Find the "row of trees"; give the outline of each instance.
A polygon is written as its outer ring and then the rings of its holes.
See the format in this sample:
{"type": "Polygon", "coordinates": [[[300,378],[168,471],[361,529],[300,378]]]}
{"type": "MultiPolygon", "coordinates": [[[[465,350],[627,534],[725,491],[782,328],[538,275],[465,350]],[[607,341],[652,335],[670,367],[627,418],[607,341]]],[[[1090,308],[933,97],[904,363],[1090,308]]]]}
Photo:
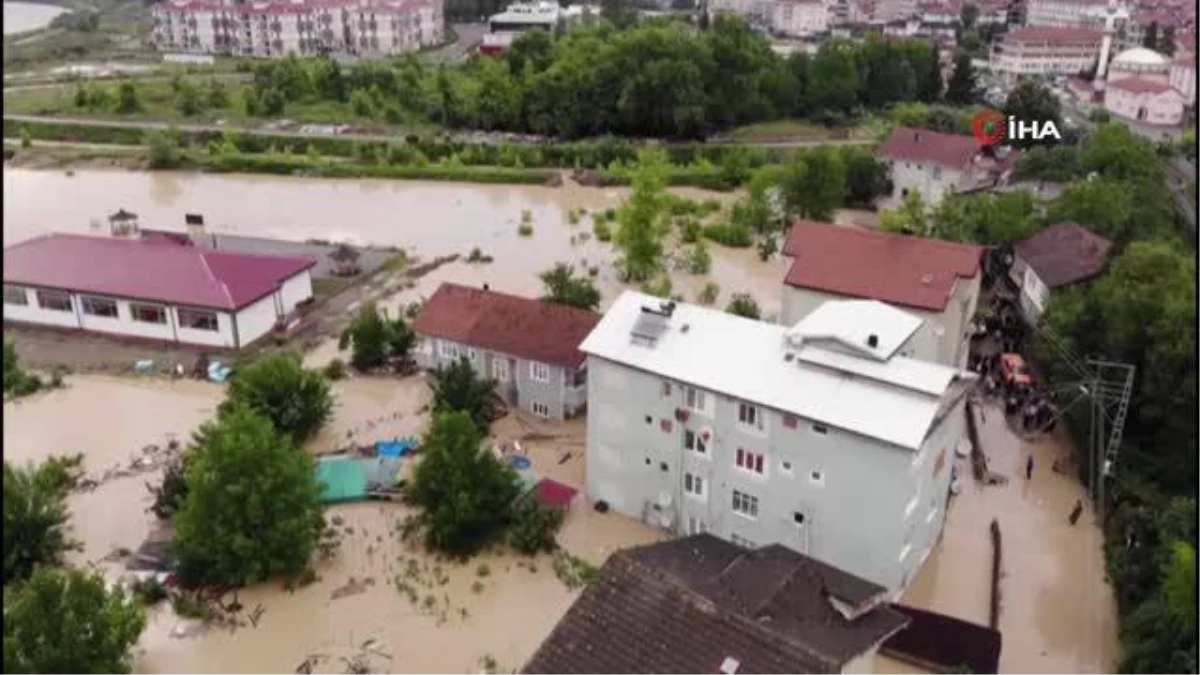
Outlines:
{"type": "MultiPolygon", "coordinates": [[[[1123,672],[1195,672],[1197,665],[1195,582],[1197,446],[1196,411],[1196,255],[1183,236],[1183,225],[1171,199],[1164,167],[1153,146],[1119,124],[1104,124],[1082,144],[1030,150],[1021,158],[1016,172],[1024,179],[1066,181],[1064,194],[1044,206],[1025,193],[948,198],[929,213],[916,194],[900,210],[884,215],[885,227],[987,245],[1013,243],[1052,223],[1072,221],[1087,226],[1115,242],[1114,259],[1106,276],[1082,288],[1056,293],[1036,334],[1036,350],[1052,381],[1078,380],[1065,355],[1083,358],[1095,355],[1137,366],[1137,379],[1115,477],[1108,479],[1105,528],[1108,575],[1114,585],[1122,618],[1123,672]]],[[[1067,420],[1077,438],[1088,438],[1089,420],[1070,411],[1067,420]]],[[[1084,451],[1079,464],[1086,481],[1092,472],[1091,457],[1084,451]]]]}
{"type": "Polygon", "coordinates": [[[674,21],[651,21],[620,31],[608,23],[578,29],[556,39],[536,30],[523,35],[501,59],[476,58],[461,66],[426,66],[415,58],[361,64],[346,72],[333,61],[289,59],[258,64],[246,100],[262,106],[255,114],[278,115],[291,102],[337,101],[349,104],[356,114],[398,123],[415,115],[445,125],[573,137],[611,134],[664,137],[699,137],[737,125],[787,117],[805,117],[828,123],[843,121],[864,109],[877,109],[902,101],[939,101],[943,91],[936,50],[924,41],[870,38],[863,42],[830,41],[815,55],[800,53],[783,59],[772,52],[766,40],[737,18],[721,17],[702,33],[674,21]]]}

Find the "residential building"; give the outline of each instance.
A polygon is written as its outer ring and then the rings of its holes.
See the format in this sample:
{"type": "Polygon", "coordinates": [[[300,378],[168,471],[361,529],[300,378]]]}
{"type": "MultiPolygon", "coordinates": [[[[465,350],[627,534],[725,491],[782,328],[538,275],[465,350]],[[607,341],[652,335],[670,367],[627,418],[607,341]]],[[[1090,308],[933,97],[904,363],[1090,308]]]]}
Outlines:
{"type": "Polygon", "coordinates": [[[1094,28],[1099,27],[1095,22],[1096,16],[1102,16],[1108,4],[1108,0],[1026,0],[1025,25],[1064,28],[1094,28]]]}
{"type": "Polygon", "coordinates": [[[1017,290],[1019,304],[1023,316],[1031,325],[1036,325],[1045,311],[1053,291],[1085,282],[1102,274],[1106,268],[1112,242],[1075,223],[1059,223],[1048,227],[1015,244],[1013,251],[1013,262],[1008,273],[1009,279],[1017,290]]]}
{"type": "Polygon", "coordinates": [[[828,306],[831,300],[874,300],[893,306],[923,321],[911,338],[898,348],[901,355],[956,367],[966,366],[971,328],[980,292],[982,248],[932,239],[802,220],[792,224],[782,252],[792,260],[782,291],[780,324],[791,326],[828,306]],[[852,267],[845,264],[848,260],[856,261],[852,267]]]}
{"type": "Polygon", "coordinates": [[[771,31],[777,35],[795,37],[804,37],[826,32],[828,28],[829,13],[824,0],[777,0],[773,5],[771,17],[771,31]]]}
{"type": "Polygon", "coordinates": [[[434,369],[465,356],[479,375],[496,380],[498,393],[511,404],[545,418],[558,420],[583,414],[587,404],[587,370],[585,354],[579,350],[580,343],[598,323],[600,316],[593,312],[569,306],[482,289],[444,282],[426,303],[411,325],[420,339],[416,352],[417,364],[426,369],[434,369]]]}
{"type": "Polygon", "coordinates": [[[1027,26],[1011,30],[996,40],[992,48],[989,62],[991,71],[1011,85],[1021,76],[1042,76],[1071,75],[1087,70],[1096,63],[1104,34],[1102,30],[1027,26]]]}
{"type": "Polygon", "coordinates": [[[893,187],[891,195],[880,199],[881,208],[898,208],[911,191],[919,192],[926,205],[932,208],[948,195],[999,185],[1007,180],[1017,154],[1002,148],[994,153],[984,151],[974,137],[906,127],[897,127],[886,141],[876,149],[875,156],[888,165],[893,187]]]}
{"type": "Polygon", "coordinates": [[[872,20],[882,22],[889,22],[895,20],[904,20],[916,16],[918,12],[917,0],[876,0],[872,17],[872,20]]]}
{"type": "Polygon", "coordinates": [[[244,2],[229,0],[164,0],[152,7],[152,42],[162,51],[274,58],[291,55],[305,56],[344,53],[367,57],[380,57],[414,51],[424,46],[439,44],[444,38],[443,0],[264,0],[244,2]]]}
{"type": "Polygon", "coordinates": [[[896,592],[906,587],[941,533],[955,453],[965,431],[964,398],[975,376],[965,371],[899,356],[899,347],[910,339],[919,322],[891,310],[859,314],[864,323],[834,325],[812,316],[790,328],[626,290],[580,347],[589,356],[586,492],[591,500],[679,535],[707,532],[747,547],[780,544],[896,592]]]}
{"type": "MultiPolygon", "coordinates": [[[[1172,78],[1172,62],[1166,57],[1145,47],[1137,47],[1118,54],[1108,66],[1103,91],[1104,108],[1111,114],[1123,119],[1156,126],[1178,126],[1183,120],[1184,108],[1187,103],[1185,95],[1171,83],[1181,81],[1178,73],[1172,78]]],[[[1194,80],[1185,86],[1191,86],[1194,93],[1194,80]]]]}
{"type": "Polygon", "coordinates": [[[1170,67],[1168,82],[1173,88],[1179,92],[1187,106],[1195,106],[1196,100],[1197,64],[1196,56],[1192,54],[1179,57],[1173,60],[1170,67]]]}
{"type": "Polygon", "coordinates": [[[774,5],[773,0],[710,0],[708,4],[708,10],[712,16],[723,13],[734,14],[744,17],[753,26],[759,27],[770,26],[774,5]]]}
{"type": "Polygon", "coordinates": [[[884,602],[885,588],[778,545],[751,551],[709,535],[700,535],[615,551],[601,568],[597,579],[588,585],[521,671],[525,673],[870,673],[877,646],[907,626],[910,619],[884,602]]]}
{"type": "Polygon", "coordinates": [[[160,239],[144,240],[53,234],[25,241],[4,250],[4,321],[217,348],[241,349],[289,323],[299,307],[313,297],[310,269],[317,264],[313,257],[252,255],[218,251],[160,239]]]}
{"type": "Polygon", "coordinates": [[[593,11],[590,7],[575,5],[565,8],[554,2],[544,0],[539,2],[510,4],[504,11],[490,17],[488,21],[488,32],[483,37],[478,49],[481,54],[494,56],[508,49],[514,40],[523,33],[532,30],[541,30],[553,34],[568,29],[570,25],[592,15],[593,11]]]}

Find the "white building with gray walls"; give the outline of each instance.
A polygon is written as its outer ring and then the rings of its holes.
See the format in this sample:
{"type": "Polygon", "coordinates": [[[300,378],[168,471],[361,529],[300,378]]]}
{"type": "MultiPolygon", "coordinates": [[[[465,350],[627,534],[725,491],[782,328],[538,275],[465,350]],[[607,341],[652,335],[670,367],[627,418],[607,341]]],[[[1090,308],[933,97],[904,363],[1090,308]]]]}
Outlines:
{"type": "MultiPolygon", "coordinates": [[[[899,348],[899,355],[961,368],[967,364],[972,323],[980,295],[982,250],[977,246],[853,227],[801,220],[792,224],[782,251],[792,261],[782,288],[780,323],[790,327],[834,300],[858,299],[880,301],[922,319],[921,324],[899,348]]],[[[840,311],[847,315],[840,320],[855,323],[860,313],[881,311],[859,303],[843,303],[840,311]]]]}
{"type": "Polygon", "coordinates": [[[466,358],[479,376],[496,380],[498,392],[508,403],[547,419],[561,420],[581,415],[587,407],[587,363],[578,346],[600,320],[600,314],[574,307],[492,291],[486,285],[481,289],[444,282],[424,305],[411,326],[419,338],[415,357],[420,367],[430,370],[449,365],[457,359],[466,358]]]}
{"type": "Polygon", "coordinates": [[[791,328],[627,291],[612,306],[580,348],[588,354],[587,492],[591,501],[679,534],[707,532],[749,547],[779,543],[898,593],[909,583],[941,533],[956,449],[965,434],[964,402],[975,376],[954,368],[900,356],[897,352],[919,327],[921,320],[879,305],[855,324],[828,321],[820,310],[791,328]]]}

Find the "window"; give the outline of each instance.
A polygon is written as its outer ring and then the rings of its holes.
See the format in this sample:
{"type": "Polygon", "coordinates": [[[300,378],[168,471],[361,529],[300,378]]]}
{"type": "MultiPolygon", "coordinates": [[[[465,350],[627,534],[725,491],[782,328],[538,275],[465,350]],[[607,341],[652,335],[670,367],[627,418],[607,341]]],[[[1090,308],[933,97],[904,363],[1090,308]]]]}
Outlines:
{"type": "Polygon", "coordinates": [[[39,307],[48,310],[69,312],[74,310],[70,294],[65,292],[45,290],[38,290],[36,294],[39,307]]]}
{"type": "Polygon", "coordinates": [[[707,392],[691,387],[685,387],[685,403],[686,407],[694,411],[705,414],[709,414],[709,409],[708,405],[709,401],[707,392]]]}
{"type": "Polygon", "coordinates": [[[793,521],[796,525],[800,526],[804,526],[806,520],[805,515],[801,512],[793,512],[793,521]]]}
{"type": "Polygon", "coordinates": [[[685,430],[684,437],[684,448],[692,451],[698,454],[707,456],[707,444],[697,433],[689,430],[685,430]]]}
{"type": "Polygon", "coordinates": [[[661,381],[661,397],[666,398],[670,396],[672,391],[672,388],[670,383],[666,381],[661,381]]]}
{"type": "Polygon", "coordinates": [[[684,477],[684,492],[689,495],[701,499],[705,497],[705,486],[703,477],[690,473],[686,473],[684,477]]]}
{"type": "Polygon", "coordinates": [[[741,402],[738,407],[738,422],[745,428],[761,432],[764,430],[764,424],[762,411],[758,406],[749,403],[741,402]]]}
{"type": "Polygon", "coordinates": [[[536,401],[531,403],[531,410],[537,415],[543,418],[550,418],[550,412],[549,407],[545,404],[536,401]]]}
{"type": "Polygon", "coordinates": [[[467,347],[467,355],[469,359],[473,361],[477,358],[478,354],[477,350],[472,347],[467,347]]]}
{"type": "Polygon", "coordinates": [[[736,513],[752,519],[756,519],[758,514],[758,498],[736,490],[734,490],[732,496],[732,510],[736,513]]]}
{"type": "Polygon", "coordinates": [[[693,516],[689,516],[687,523],[687,534],[692,535],[701,534],[706,532],[706,526],[702,520],[693,516]]]}
{"type": "Polygon", "coordinates": [[[531,379],[541,382],[549,382],[550,378],[550,368],[547,364],[534,361],[530,361],[530,375],[531,379]]]}
{"type": "Polygon", "coordinates": [[[442,357],[451,358],[457,358],[460,352],[459,347],[456,343],[445,341],[439,342],[439,352],[442,357]]]}
{"type": "Polygon", "coordinates": [[[492,370],[493,378],[500,382],[507,382],[509,379],[509,363],[503,358],[495,358],[492,363],[492,370]]]}
{"type": "Polygon", "coordinates": [[[784,427],[791,429],[796,429],[798,425],[798,419],[795,415],[785,414],[783,417],[783,423],[784,427]]]}
{"type": "Polygon", "coordinates": [[[26,289],[20,287],[4,285],[4,304],[23,306],[28,305],[28,298],[26,289]]]}
{"type": "Polygon", "coordinates": [[[742,448],[738,448],[736,455],[736,466],[747,471],[761,475],[765,473],[765,462],[763,454],[747,451],[742,448]]]}
{"type": "Polygon", "coordinates": [[[791,462],[787,461],[783,461],[781,464],[781,468],[782,472],[788,475],[792,475],[793,471],[793,467],[791,462]]]}
{"type": "Polygon", "coordinates": [[[130,309],[132,320],[136,322],[163,324],[167,323],[165,308],[158,305],[154,305],[135,303],[130,303],[130,309]]]}
{"type": "Polygon", "coordinates": [[[813,432],[819,434],[823,434],[821,435],[827,434],[828,429],[825,425],[813,423],[812,428],[813,432]]]}
{"type": "Polygon", "coordinates": [[[580,368],[580,369],[572,371],[566,375],[569,386],[577,389],[586,386],[587,382],[587,372],[586,368],[580,368]]]}
{"type": "Polygon", "coordinates": [[[673,423],[671,420],[663,419],[660,422],[660,428],[664,433],[668,433],[672,432],[673,428],[673,423]]]}
{"type": "Polygon", "coordinates": [[[752,549],[758,548],[755,543],[747,539],[735,534],[731,534],[730,538],[731,542],[743,548],[752,549]]]}
{"type": "Polygon", "coordinates": [[[814,485],[823,487],[825,482],[825,478],[823,472],[816,470],[810,472],[809,481],[814,485]]]}
{"type": "Polygon", "coordinates": [[[178,312],[179,326],[186,329],[210,331],[218,331],[218,320],[215,312],[179,309],[178,312]]]}

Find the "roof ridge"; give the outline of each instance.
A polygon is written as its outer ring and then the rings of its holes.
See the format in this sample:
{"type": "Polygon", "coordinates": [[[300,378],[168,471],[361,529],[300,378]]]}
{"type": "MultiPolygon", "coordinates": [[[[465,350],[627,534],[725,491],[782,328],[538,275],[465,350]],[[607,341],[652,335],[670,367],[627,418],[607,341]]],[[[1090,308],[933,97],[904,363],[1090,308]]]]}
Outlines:
{"type": "MultiPolygon", "coordinates": [[[[208,255],[212,252],[206,251],[201,251],[199,257],[205,271],[208,275],[219,287],[230,305],[236,305],[233,299],[227,284],[224,280],[216,275],[211,268],[208,261],[208,255]]],[[[278,287],[278,281],[276,281],[276,287],[278,287]]]]}

